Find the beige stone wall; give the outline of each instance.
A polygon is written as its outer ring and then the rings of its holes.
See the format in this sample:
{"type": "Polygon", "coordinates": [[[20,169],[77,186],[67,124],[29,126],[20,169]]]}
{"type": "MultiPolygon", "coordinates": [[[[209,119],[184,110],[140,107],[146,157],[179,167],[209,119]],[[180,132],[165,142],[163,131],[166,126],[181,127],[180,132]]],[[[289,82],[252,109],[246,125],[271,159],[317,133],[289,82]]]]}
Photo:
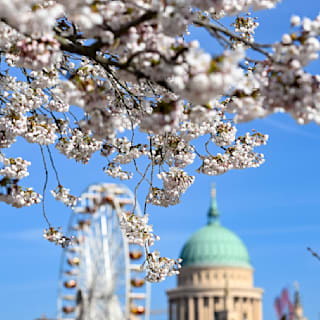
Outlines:
{"type": "Polygon", "coordinates": [[[242,268],[226,267],[220,266],[222,267],[196,267],[186,267],[182,268],[180,273],[178,277],[178,286],[206,286],[225,287],[226,280],[230,285],[238,287],[244,287],[248,288],[253,287],[253,269],[249,268],[242,268]]]}
{"type": "Polygon", "coordinates": [[[246,315],[248,320],[262,320],[262,302],[261,302],[263,290],[253,286],[253,269],[247,268],[224,267],[188,267],[182,268],[180,275],[178,277],[178,284],[177,288],[167,291],[170,306],[169,310],[171,310],[169,320],[219,320],[214,318],[215,311],[220,312],[224,310],[228,310],[228,320],[244,320],[246,315]],[[226,292],[226,286],[228,287],[226,292]]]}

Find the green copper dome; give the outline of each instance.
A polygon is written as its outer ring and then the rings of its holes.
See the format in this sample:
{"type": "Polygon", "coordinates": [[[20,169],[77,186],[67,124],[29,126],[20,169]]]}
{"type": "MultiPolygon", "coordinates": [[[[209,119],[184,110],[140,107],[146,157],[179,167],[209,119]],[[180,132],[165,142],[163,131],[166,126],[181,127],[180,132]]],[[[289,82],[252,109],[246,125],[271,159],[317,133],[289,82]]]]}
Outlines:
{"type": "Polygon", "coordinates": [[[208,225],[194,233],[184,246],[180,255],[183,260],[182,266],[221,266],[244,267],[251,267],[248,252],[245,246],[239,237],[231,231],[221,226],[219,220],[219,214],[216,201],[215,190],[213,189],[211,206],[208,215],[208,225]]]}

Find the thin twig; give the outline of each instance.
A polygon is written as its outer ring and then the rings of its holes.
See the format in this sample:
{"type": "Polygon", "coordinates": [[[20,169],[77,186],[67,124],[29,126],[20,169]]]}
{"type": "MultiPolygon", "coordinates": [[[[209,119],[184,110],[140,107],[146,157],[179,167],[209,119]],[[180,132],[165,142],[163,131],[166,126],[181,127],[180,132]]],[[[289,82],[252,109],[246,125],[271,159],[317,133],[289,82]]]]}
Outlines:
{"type": "Polygon", "coordinates": [[[193,147],[194,151],[197,155],[200,159],[201,158],[201,154],[197,151],[194,145],[190,145],[193,147]]]}
{"type": "Polygon", "coordinates": [[[45,181],[43,187],[43,193],[42,197],[43,197],[42,203],[42,207],[43,215],[50,229],[51,227],[51,225],[47,217],[45,209],[45,197],[48,180],[48,171],[45,157],[42,145],[39,144],[41,152],[43,163],[45,171],[45,181]]]}
{"type": "MultiPolygon", "coordinates": [[[[133,159],[133,162],[136,170],[138,174],[139,174],[142,178],[144,174],[140,171],[136,161],[137,160],[133,159]]],[[[151,181],[147,178],[144,179],[149,183],[147,184],[151,184],[151,181]]]]}
{"type": "Polygon", "coordinates": [[[47,146],[47,150],[49,155],[49,160],[50,158],[51,165],[55,173],[56,178],[59,186],[63,186],[62,185],[59,178],[57,169],[56,168],[52,155],[51,151],[49,147],[50,146],[47,146]]]}
{"type": "Polygon", "coordinates": [[[212,156],[212,155],[209,150],[208,147],[209,144],[212,138],[212,134],[210,134],[210,137],[205,144],[205,149],[207,153],[211,156],[212,156]]]}
{"type": "Polygon", "coordinates": [[[148,172],[151,165],[151,163],[149,163],[141,179],[136,186],[134,192],[135,198],[133,211],[134,213],[136,208],[137,202],[137,193],[138,189],[143,181],[145,180],[147,173],[148,172]]]}
{"type": "Polygon", "coordinates": [[[68,113],[72,116],[76,123],[80,122],[79,121],[75,115],[69,110],[68,109],[68,113]]]}
{"type": "MultiPolygon", "coordinates": [[[[152,144],[152,137],[149,133],[150,149],[151,165],[152,165],[151,170],[150,181],[149,194],[152,189],[153,185],[154,166],[154,162],[152,150],[153,145],[152,144]]],[[[147,205],[147,200],[148,194],[145,200],[144,207],[144,215],[146,215],[147,205]]]]}

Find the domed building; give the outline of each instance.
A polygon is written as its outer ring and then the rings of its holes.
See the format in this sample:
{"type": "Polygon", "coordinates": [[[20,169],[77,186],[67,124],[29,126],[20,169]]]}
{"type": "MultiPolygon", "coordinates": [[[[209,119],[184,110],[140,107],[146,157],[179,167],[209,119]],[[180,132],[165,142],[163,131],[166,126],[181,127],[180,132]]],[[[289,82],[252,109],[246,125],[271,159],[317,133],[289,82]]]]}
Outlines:
{"type": "Polygon", "coordinates": [[[167,291],[169,302],[169,320],[262,320],[262,299],[263,289],[255,288],[253,282],[253,271],[247,249],[239,237],[234,233],[221,225],[219,213],[216,200],[215,189],[213,189],[210,209],[208,215],[208,222],[206,226],[194,233],[184,246],[180,255],[183,260],[181,272],[178,277],[177,288],[167,291]]]}

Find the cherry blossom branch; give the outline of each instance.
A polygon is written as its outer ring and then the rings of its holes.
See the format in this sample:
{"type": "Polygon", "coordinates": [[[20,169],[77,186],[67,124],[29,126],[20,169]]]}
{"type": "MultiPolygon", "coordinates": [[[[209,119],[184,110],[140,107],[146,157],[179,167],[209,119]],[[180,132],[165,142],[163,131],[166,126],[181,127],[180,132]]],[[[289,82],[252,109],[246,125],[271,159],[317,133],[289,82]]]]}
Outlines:
{"type": "Polygon", "coordinates": [[[273,60],[271,56],[267,51],[263,50],[263,48],[268,48],[272,47],[271,45],[267,44],[259,44],[255,42],[251,42],[242,37],[223,27],[215,24],[205,22],[198,20],[196,20],[192,22],[196,25],[201,26],[209,30],[212,30],[217,33],[222,33],[228,36],[232,39],[238,40],[254,50],[266,56],[268,59],[273,60]]]}
{"type": "Polygon", "coordinates": [[[165,80],[158,81],[153,81],[150,77],[139,70],[134,69],[130,69],[126,63],[122,64],[118,62],[105,57],[102,55],[96,54],[96,49],[89,46],[85,46],[75,43],[71,41],[66,38],[60,36],[56,36],[56,40],[57,39],[61,46],[61,50],[80,55],[93,59],[95,61],[105,69],[108,73],[112,73],[110,67],[113,66],[126,71],[134,75],[138,79],[143,79],[150,80],[155,83],[169,91],[172,91],[170,87],[165,80]]]}

